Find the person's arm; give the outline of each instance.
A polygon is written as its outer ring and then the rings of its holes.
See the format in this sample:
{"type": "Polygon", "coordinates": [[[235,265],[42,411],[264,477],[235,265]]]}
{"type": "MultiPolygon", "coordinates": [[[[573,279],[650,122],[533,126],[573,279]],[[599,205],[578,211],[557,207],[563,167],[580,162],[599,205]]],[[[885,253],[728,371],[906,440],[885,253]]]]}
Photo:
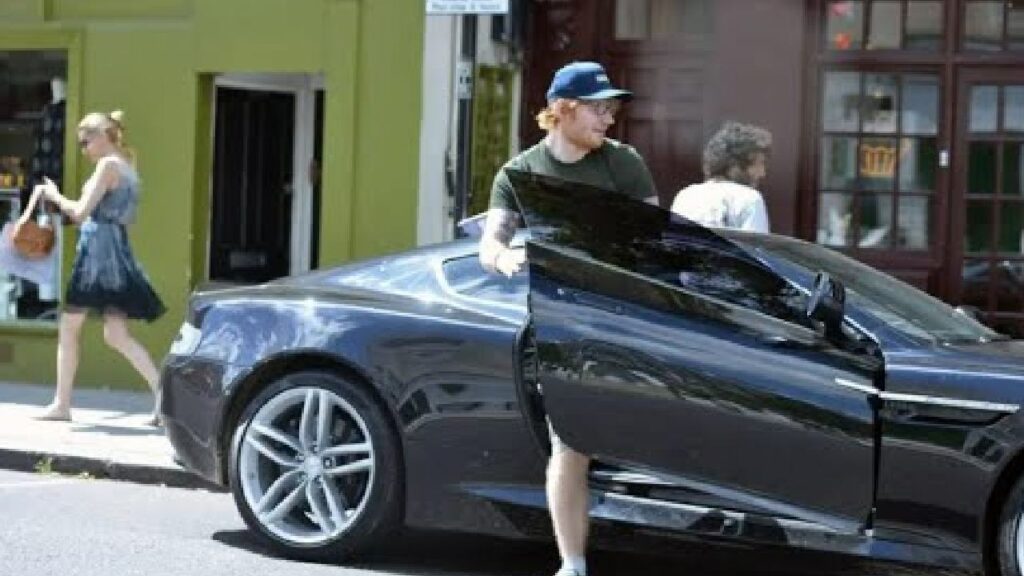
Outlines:
{"type": "Polygon", "coordinates": [[[502,169],[496,176],[492,188],[490,205],[479,246],[479,257],[482,267],[490,272],[512,276],[520,270],[525,260],[525,249],[511,249],[509,245],[515,234],[518,224],[519,217],[511,184],[502,169]]]}
{"type": "Polygon", "coordinates": [[[90,215],[106,192],[117,185],[119,174],[114,160],[110,158],[103,158],[97,165],[92,175],[83,186],[82,196],[77,200],[70,199],[63,195],[53,181],[44,177],[43,192],[46,199],[57,205],[61,212],[66,214],[76,222],[81,222],[90,215]]]}
{"type": "Polygon", "coordinates": [[[490,208],[480,243],[479,256],[481,265],[490,272],[511,276],[518,272],[525,261],[525,251],[521,249],[511,249],[509,245],[516,232],[518,217],[517,212],[501,208],[490,208]]]}

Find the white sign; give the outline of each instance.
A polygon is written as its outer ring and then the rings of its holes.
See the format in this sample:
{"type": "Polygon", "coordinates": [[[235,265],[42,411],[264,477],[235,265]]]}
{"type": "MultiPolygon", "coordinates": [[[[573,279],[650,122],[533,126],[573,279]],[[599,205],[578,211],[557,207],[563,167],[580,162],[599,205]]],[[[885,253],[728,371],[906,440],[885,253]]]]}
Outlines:
{"type": "Polygon", "coordinates": [[[426,14],[431,15],[487,14],[507,14],[508,10],[509,0],[426,0],[426,14]]]}

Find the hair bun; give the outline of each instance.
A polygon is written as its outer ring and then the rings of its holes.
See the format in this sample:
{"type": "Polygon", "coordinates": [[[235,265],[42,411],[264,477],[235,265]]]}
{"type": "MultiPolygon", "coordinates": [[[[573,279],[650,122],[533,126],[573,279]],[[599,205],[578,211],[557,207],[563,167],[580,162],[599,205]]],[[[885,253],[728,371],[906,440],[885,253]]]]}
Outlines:
{"type": "Polygon", "coordinates": [[[109,116],[113,120],[119,125],[123,125],[124,116],[124,112],[121,110],[117,110],[110,112],[109,116]]]}

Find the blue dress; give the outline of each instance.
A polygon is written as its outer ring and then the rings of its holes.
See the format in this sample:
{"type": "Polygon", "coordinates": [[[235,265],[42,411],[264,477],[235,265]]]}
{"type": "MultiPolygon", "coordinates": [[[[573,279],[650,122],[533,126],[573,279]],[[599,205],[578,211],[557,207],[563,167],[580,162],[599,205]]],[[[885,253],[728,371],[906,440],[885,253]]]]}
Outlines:
{"type": "Polygon", "coordinates": [[[69,281],[65,296],[65,307],[71,311],[84,310],[98,314],[113,313],[136,319],[153,321],[167,310],[133,255],[125,228],[134,220],[139,194],[139,179],[134,169],[124,162],[118,162],[120,173],[118,186],[106,192],[86,220],[81,224],[69,281]]]}

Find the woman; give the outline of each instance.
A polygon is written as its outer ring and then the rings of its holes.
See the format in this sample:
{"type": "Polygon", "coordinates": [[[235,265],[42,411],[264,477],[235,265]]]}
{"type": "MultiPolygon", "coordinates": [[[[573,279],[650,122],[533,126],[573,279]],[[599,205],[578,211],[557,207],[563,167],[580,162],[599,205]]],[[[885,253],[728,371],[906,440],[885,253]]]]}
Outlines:
{"type": "MultiPolygon", "coordinates": [[[[158,372],[148,352],[129,333],[127,319],[153,320],[162,315],[165,309],[131,252],[125,228],[134,218],[139,192],[139,179],[130,154],[124,146],[123,115],[120,111],[111,113],[90,113],[78,124],[78,143],[83,152],[95,165],[95,171],[84,185],[79,200],[66,198],[49,178],[33,191],[54,204],[81,227],[60,321],[57,360],[57,385],[53,401],[38,418],[65,421],[71,418],[70,405],[72,388],[79,358],[79,339],[82,326],[89,312],[103,317],[105,342],[123,355],[142,376],[156,395],[158,388],[158,372]]],[[[150,424],[159,424],[155,407],[150,424]]]]}

